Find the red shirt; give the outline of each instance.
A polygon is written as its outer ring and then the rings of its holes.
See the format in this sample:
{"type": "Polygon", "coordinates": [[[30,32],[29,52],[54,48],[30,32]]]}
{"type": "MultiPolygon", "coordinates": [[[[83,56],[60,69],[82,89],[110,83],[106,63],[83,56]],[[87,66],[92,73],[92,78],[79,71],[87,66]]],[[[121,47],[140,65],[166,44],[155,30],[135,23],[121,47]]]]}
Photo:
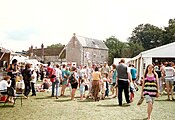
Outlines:
{"type": "Polygon", "coordinates": [[[55,82],[56,77],[55,79],[55,77],[53,78],[50,76],[55,75],[55,69],[50,67],[47,67],[48,77],[49,77],[51,82],[55,82]]]}

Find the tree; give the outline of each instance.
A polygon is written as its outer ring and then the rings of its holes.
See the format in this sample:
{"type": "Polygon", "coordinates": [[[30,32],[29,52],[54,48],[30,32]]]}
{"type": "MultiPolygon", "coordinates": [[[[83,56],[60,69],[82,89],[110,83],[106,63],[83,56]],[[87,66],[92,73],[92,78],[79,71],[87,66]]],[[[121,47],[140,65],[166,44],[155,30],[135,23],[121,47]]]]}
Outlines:
{"type": "Polygon", "coordinates": [[[153,25],[149,24],[141,24],[139,25],[133,30],[132,35],[129,39],[129,42],[132,43],[136,44],[137,42],[137,46],[139,45],[143,46],[144,50],[147,50],[152,48],[157,47],[162,45],[163,35],[162,37],[163,31],[163,30],[153,25]]]}
{"type": "Polygon", "coordinates": [[[164,27],[163,38],[162,44],[165,45],[163,44],[168,44],[174,42],[175,42],[175,19],[170,19],[168,23],[169,23],[168,27],[164,27]]]}
{"type": "Polygon", "coordinates": [[[128,57],[132,58],[133,57],[137,55],[144,50],[143,46],[141,44],[137,43],[130,42],[128,43],[129,47],[129,52],[128,57]]]}
{"type": "Polygon", "coordinates": [[[113,36],[107,39],[106,40],[105,42],[104,40],[105,45],[109,48],[109,58],[108,63],[111,65],[113,63],[113,59],[115,58],[119,58],[124,57],[123,55],[125,54],[123,54],[126,48],[127,48],[127,44],[124,43],[120,41],[116,38],[113,36]]]}
{"type": "Polygon", "coordinates": [[[53,44],[49,46],[46,47],[48,48],[57,48],[65,46],[60,43],[57,44],[53,44]]]}

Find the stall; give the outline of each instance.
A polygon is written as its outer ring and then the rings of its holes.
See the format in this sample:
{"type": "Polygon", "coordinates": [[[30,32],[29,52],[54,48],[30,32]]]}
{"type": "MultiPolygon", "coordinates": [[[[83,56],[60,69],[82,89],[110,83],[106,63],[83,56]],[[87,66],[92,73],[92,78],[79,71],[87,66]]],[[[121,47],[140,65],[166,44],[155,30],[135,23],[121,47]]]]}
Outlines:
{"type": "Polygon", "coordinates": [[[155,48],[142,52],[140,54],[133,58],[131,59],[133,60],[129,61],[135,65],[138,72],[138,75],[140,79],[143,75],[147,65],[150,64],[154,64],[167,61],[171,62],[175,62],[175,51],[174,53],[175,47],[175,42],[165,45],[155,48]]]}
{"type": "Polygon", "coordinates": [[[0,79],[1,81],[4,75],[5,77],[6,73],[4,70],[7,66],[10,61],[10,57],[11,51],[6,49],[2,47],[0,47],[0,79]]]}

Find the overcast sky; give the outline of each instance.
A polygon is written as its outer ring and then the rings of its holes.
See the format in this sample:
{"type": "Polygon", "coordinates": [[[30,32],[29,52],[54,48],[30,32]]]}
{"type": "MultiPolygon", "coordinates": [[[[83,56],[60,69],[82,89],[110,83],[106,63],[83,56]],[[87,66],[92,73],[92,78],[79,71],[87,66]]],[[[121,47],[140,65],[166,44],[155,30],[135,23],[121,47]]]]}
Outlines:
{"type": "Polygon", "coordinates": [[[35,47],[39,48],[43,42],[45,47],[49,45],[58,43],[67,44],[74,32],[78,35],[97,39],[104,40],[110,36],[114,36],[121,41],[126,41],[131,34],[134,28],[140,24],[144,24],[149,23],[159,27],[163,27],[168,25],[168,20],[175,18],[175,14],[174,13],[175,9],[173,0],[0,0],[0,46],[16,51],[27,50],[32,45],[35,47]]]}

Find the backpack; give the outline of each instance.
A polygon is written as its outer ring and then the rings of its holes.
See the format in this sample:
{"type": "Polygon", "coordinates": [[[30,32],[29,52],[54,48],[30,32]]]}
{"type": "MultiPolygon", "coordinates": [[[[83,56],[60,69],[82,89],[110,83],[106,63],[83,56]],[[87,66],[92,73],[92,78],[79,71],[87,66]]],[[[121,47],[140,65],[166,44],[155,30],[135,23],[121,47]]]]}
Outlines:
{"type": "Polygon", "coordinates": [[[76,81],[75,76],[74,78],[74,73],[72,73],[69,78],[69,80],[70,84],[74,84],[76,81]]]}
{"type": "Polygon", "coordinates": [[[53,78],[57,77],[56,76],[55,73],[56,75],[55,70],[54,68],[48,68],[46,74],[47,77],[52,79],[53,78]]]}

